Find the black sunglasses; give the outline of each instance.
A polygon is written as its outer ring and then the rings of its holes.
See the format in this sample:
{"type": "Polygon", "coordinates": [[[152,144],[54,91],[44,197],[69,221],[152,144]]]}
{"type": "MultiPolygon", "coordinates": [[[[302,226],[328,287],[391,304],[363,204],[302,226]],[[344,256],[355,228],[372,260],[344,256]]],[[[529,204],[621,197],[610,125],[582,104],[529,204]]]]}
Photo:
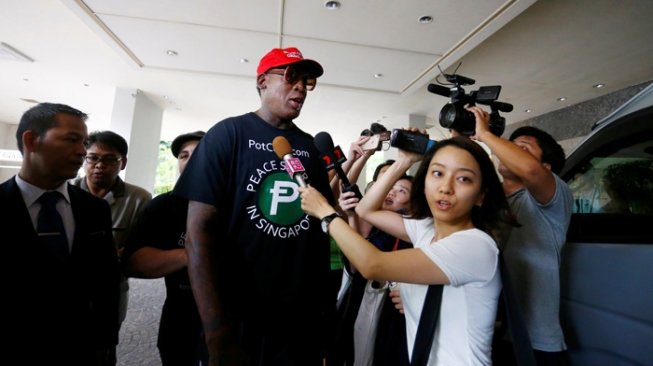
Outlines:
{"type": "Polygon", "coordinates": [[[304,71],[298,69],[292,66],[288,66],[284,69],[271,69],[266,72],[266,74],[270,74],[283,75],[284,79],[288,84],[293,85],[299,81],[302,81],[308,91],[312,90],[316,87],[317,78],[311,75],[304,71]]]}

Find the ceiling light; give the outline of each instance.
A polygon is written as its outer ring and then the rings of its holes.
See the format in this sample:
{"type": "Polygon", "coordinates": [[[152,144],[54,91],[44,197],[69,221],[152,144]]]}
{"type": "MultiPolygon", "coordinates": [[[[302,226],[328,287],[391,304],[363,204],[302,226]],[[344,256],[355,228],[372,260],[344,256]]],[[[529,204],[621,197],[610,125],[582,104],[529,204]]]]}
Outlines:
{"type": "Polygon", "coordinates": [[[87,83],[84,83],[83,86],[88,87],[91,85],[87,83]]]}
{"type": "Polygon", "coordinates": [[[418,22],[422,24],[428,24],[433,22],[433,17],[431,16],[426,15],[418,18],[418,22]]]}
{"type": "Polygon", "coordinates": [[[380,73],[375,73],[373,76],[373,77],[378,79],[383,78],[384,75],[380,73]]]}
{"type": "Polygon", "coordinates": [[[340,8],[341,4],[339,1],[326,1],[323,6],[329,10],[336,10],[340,8]]]}
{"type": "Polygon", "coordinates": [[[567,100],[567,97],[560,97],[556,99],[559,101],[563,101],[567,100]]]}
{"type": "Polygon", "coordinates": [[[606,84],[598,83],[600,84],[596,84],[592,87],[598,89],[604,87],[605,85],[606,84]]]}
{"type": "Polygon", "coordinates": [[[239,63],[249,63],[249,60],[245,58],[241,58],[239,61],[241,62],[239,63]]]}
{"type": "Polygon", "coordinates": [[[532,111],[532,109],[527,109],[523,111],[526,113],[531,113],[532,111]]]}
{"type": "Polygon", "coordinates": [[[34,62],[34,60],[16,49],[9,45],[3,42],[0,42],[0,60],[6,60],[24,62],[34,62]]]}
{"type": "Polygon", "coordinates": [[[173,50],[167,50],[166,53],[169,56],[177,56],[178,54],[179,53],[173,50]]]}

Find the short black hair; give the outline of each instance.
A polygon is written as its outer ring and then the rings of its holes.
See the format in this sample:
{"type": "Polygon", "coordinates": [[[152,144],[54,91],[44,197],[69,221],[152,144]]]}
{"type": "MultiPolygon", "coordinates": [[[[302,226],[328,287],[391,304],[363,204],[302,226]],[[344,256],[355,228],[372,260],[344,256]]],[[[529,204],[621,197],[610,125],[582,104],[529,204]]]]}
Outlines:
{"type": "Polygon", "coordinates": [[[55,118],[56,114],[67,114],[79,117],[83,121],[87,121],[88,115],[76,109],[64,104],[46,103],[41,103],[25,111],[19,123],[16,133],[17,146],[22,155],[23,151],[23,147],[22,136],[24,132],[29,130],[35,132],[39,137],[43,137],[48,130],[56,126],[57,122],[55,118]]]}
{"type": "Polygon", "coordinates": [[[116,133],[115,132],[106,130],[107,131],[97,131],[90,133],[87,142],[87,148],[92,146],[92,145],[96,144],[108,147],[118,151],[123,157],[126,157],[128,152],[128,145],[125,139],[116,133]]]}
{"type": "Polygon", "coordinates": [[[565,154],[561,145],[548,133],[538,128],[531,126],[524,126],[516,129],[510,136],[509,140],[512,141],[521,136],[529,136],[535,138],[542,152],[541,162],[550,164],[552,173],[558,174],[563,169],[565,162],[565,154]]]}

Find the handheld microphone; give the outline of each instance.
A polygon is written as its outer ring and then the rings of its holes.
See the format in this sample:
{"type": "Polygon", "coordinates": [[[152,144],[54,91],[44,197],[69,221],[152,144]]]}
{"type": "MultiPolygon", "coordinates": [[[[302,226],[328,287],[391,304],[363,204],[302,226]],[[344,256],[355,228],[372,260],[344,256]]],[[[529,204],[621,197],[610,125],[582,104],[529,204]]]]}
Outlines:
{"type": "Polygon", "coordinates": [[[342,169],[341,164],[345,162],[346,158],[339,146],[334,147],[333,141],[330,135],[326,132],[320,132],[315,136],[314,141],[315,145],[322,155],[321,154],[322,161],[327,170],[335,169],[336,173],[340,179],[343,185],[343,192],[353,192],[358,199],[362,198],[361,192],[356,184],[351,184],[346,174],[342,169]]]}
{"type": "Polygon", "coordinates": [[[281,136],[278,136],[274,138],[272,143],[274,151],[280,160],[281,158],[285,163],[286,170],[291,177],[296,181],[299,186],[303,187],[307,187],[307,184],[305,174],[305,170],[299,159],[293,156],[291,145],[285,137],[281,136]]]}

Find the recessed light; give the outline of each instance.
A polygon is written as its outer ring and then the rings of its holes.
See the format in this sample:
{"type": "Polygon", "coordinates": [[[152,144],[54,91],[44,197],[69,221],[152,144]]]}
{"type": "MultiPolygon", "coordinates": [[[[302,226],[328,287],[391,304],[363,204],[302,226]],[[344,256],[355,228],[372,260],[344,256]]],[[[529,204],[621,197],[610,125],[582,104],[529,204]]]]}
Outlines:
{"type": "Polygon", "coordinates": [[[329,10],[336,10],[340,8],[341,7],[341,3],[338,1],[326,1],[323,6],[329,10]]]}
{"type": "Polygon", "coordinates": [[[379,79],[384,77],[384,75],[380,73],[376,73],[372,76],[375,78],[379,79]]]}
{"type": "Polygon", "coordinates": [[[169,56],[177,56],[178,54],[179,53],[173,50],[167,50],[166,53],[169,56]]]}
{"type": "Polygon", "coordinates": [[[567,97],[560,97],[556,99],[559,101],[563,101],[567,100],[567,97]]]}
{"type": "Polygon", "coordinates": [[[26,82],[30,81],[29,80],[29,78],[23,78],[22,80],[26,82]]]}
{"type": "Polygon", "coordinates": [[[594,88],[598,89],[603,87],[606,85],[604,84],[601,83],[593,85],[593,89],[594,88]]]}
{"type": "Polygon", "coordinates": [[[88,87],[91,85],[87,83],[84,83],[83,86],[88,87]]]}
{"type": "Polygon", "coordinates": [[[241,58],[239,61],[241,62],[239,63],[249,63],[249,60],[245,58],[241,58]]]}
{"type": "Polygon", "coordinates": [[[428,24],[433,22],[433,17],[431,16],[426,15],[418,18],[418,22],[422,24],[428,24]]]}
{"type": "Polygon", "coordinates": [[[532,111],[532,109],[527,109],[523,111],[526,113],[531,113],[532,111]]]}

